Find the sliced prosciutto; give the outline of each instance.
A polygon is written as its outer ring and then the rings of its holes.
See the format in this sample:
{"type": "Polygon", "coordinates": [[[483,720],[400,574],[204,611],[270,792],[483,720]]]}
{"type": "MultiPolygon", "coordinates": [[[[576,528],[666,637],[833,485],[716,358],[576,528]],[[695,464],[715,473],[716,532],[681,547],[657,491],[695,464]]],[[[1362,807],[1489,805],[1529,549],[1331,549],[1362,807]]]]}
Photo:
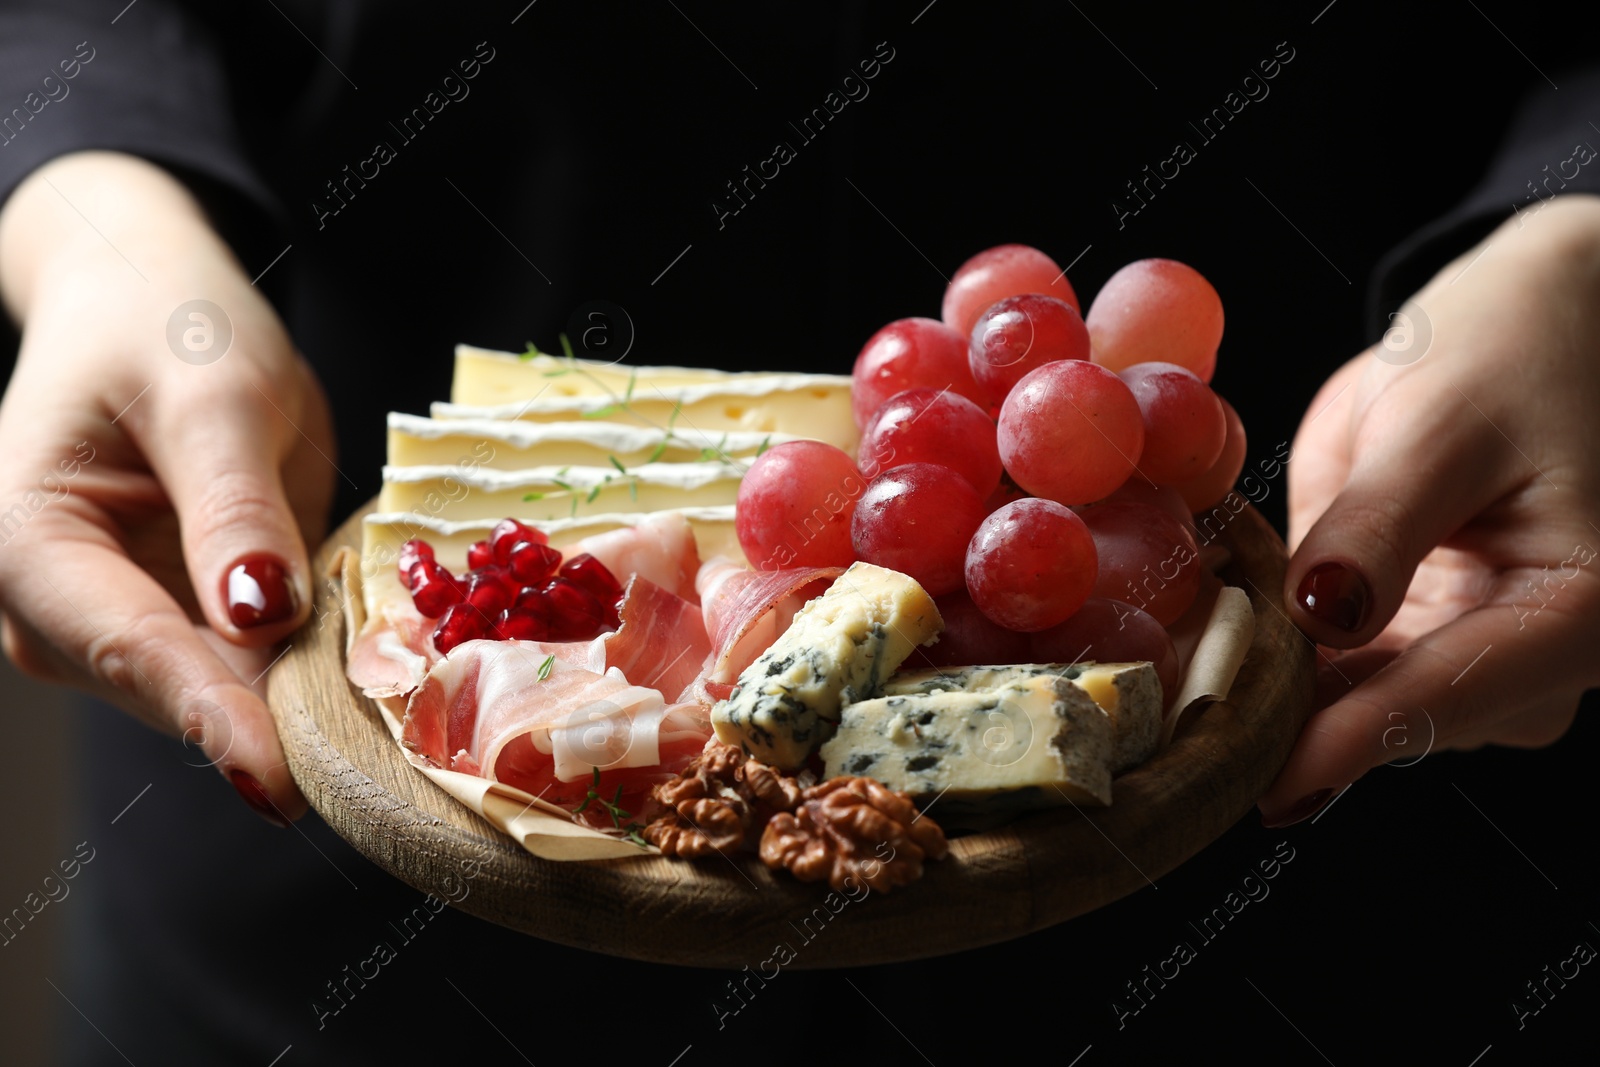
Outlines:
{"type": "Polygon", "coordinates": [[[583,552],[591,554],[615,575],[624,580],[631,575],[641,577],[691,602],[698,602],[696,583],[700,562],[692,528],[683,515],[675,512],[652,514],[637,525],[590,536],[562,550],[569,558],[583,552]]]}
{"type": "MultiPolygon", "coordinates": [[[[698,704],[668,705],[659,690],[631,684],[615,667],[600,673],[556,659],[545,666],[548,657],[536,643],[476,640],[463,643],[433,667],[407,704],[402,744],[436,765],[502,782],[566,808],[582,802],[594,784],[594,769],[600,768],[599,793],[609,800],[620,792],[622,805],[635,811],[650,786],[674,775],[702,750],[711,733],[706,709],[698,704]]],[[[608,825],[604,806],[593,806],[584,813],[608,825]]]]}
{"type": "Polygon", "coordinates": [[[751,570],[733,561],[717,557],[702,566],[696,582],[706,628],[715,654],[702,680],[704,695],[712,699],[725,698],[741,672],[787,630],[795,614],[807,601],[825,592],[834,579],[844,572],[842,568],[799,568],[775,570],[751,570]]]}
{"type": "Polygon", "coordinates": [[[679,698],[699,676],[712,650],[699,606],[638,575],[630,582],[619,610],[620,628],[602,638],[601,662],[608,668],[619,669],[631,682],[679,698]]]}

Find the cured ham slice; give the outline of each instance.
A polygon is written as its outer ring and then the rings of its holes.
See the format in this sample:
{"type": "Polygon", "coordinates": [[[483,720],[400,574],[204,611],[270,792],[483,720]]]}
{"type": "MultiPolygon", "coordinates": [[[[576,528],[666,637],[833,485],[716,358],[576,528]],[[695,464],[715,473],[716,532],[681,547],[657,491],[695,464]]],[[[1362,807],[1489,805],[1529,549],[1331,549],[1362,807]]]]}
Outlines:
{"type": "Polygon", "coordinates": [[[631,682],[674,696],[684,693],[699,676],[711,652],[711,644],[698,606],[642,577],[635,577],[628,587],[619,612],[620,628],[602,639],[601,661],[605,667],[619,669],[631,682]]]}
{"type": "Polygon", "coordinates": [[[698,602],[695,586],[697,575],[701,567],[692,527],[682,513],[662,512],[650,515],[637,525],[590,536],[562,550],[568,558],[582,552],[590,553],[615,575],[624,580],[630,575],[641,577],[691,602],[698,602]]]}
{"type": "Polygon", "coordinates": [[[753,662],[788,628],[795,614],[807,601],[821,594],[843,572],[843,568],[798,568],[778,570],[751,570],[735,562],[719,558],[702,565],[696,582],[707,633],[715,654],[702,680],[705,694],[714,699],[725,697],[743,669],[753,662]]]}
{"type": "Polygon", "coordinates": [[[374,698],[401,696],[414,690],[421,684],[430,666],[438,658],[430,639],[432,623],[408,607],[407,611],[396,610],[385,615],[369,617],[350,646],[346,666],[347,677],[368,696],[374,698]]]}
{"type": "MultiPolygon", "coordinates": [[[[562,807],[584,801],[595,782],[594,770],[600,768],[598,792],[608,800],[620,794],[622,804],[637,804],[651,784],[669,778],[702,750],[711,733],[706,709],[697,704],[668,706],[660,691],[632,684],[614,667],[599,673],[556,658],[539,678],[549,654],[532,642],[468,641],[435,665],[408,702],[401,743],[436,765],[506,783],[562,807]]],[[[606,816],[603,805],[586,814],[606,816]]]]}

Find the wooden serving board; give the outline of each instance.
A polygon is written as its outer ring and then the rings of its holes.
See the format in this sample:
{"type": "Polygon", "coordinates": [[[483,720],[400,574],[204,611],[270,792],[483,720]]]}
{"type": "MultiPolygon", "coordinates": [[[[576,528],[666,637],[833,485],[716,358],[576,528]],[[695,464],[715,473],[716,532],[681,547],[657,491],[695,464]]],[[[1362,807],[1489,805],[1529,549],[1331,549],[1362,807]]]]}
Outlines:
{"type": "MultiPolygon", "coordinates": [[[[535,936],[589,950],[649,961],[736,969],[801,936],[795,931],[829,893],[826,884],[802,884],[751,857],[683,862],[656,857],[592,862],[550,862],[532,856],[406,763],[373,704],[346,681],[339,588],[325,581],[318,590],[313,618],[268,677],[268,696],[293,776],[317,813],[361,853],[394,876],[486,920],[535,936]]],[[[892,894],[871,894],[840,909],[827,925],[846,930],[808,944],[795,963],[804,967],[857,966],[945,954],[1021,936],[1091,911],[1158,879],[1213,841],[1250,809],[1284,763],[1311,705],[1314,650],[1283,613],[1280,595],[1287,560],[1283,542],[1253,508],[1245,508],[1220,536],[1234,559],[1222,577],[1248,591],[1255,614],[1255,639],[1228,699],[1192,716],[1171,745],[1142,767],[1116,780],[1114,806],[1091,811],[1068,807],[1030,814],[998,830],[954,839],[947,861],[929,864],[924,879],[892,894]]],[[[318,574],[341,546],[360,547],[360,513],[333,534],[317,558],[318,574]]]]}

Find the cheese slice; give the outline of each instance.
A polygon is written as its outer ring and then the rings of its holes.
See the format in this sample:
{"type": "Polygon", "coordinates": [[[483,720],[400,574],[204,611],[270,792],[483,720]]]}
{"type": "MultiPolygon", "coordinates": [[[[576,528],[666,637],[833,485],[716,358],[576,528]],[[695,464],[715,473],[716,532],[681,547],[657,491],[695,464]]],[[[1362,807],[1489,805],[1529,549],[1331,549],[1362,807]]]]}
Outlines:
{"type": "Polygon", "coordinates": [[[851,378],[833,375],[781,374],[723,380],[706,384],[668,387],[638,383],[618,394],[551,395],[547,382],[525,397],[501,404],[434,403],[429,411],[438,419],[512,419],[534,422],[600,420],[661,429],[693,428],[703,434],[727,431],[794,434],[824,441],[852,453],[859,439],[851,404],[851,378]]]}
{"type": "Polygon", "coordinates": [[[1146,761],[1159,748],[1163,711],[1163,691],[1153,665],[1147,662],[1100,664],[1086,662],[1074,664],[1028,664],[966,667],[903,672],[888,680],[883,689],[884,695],[902,695],[960,691],[986,691],[1032,677],[1054,675],[1075,684],[1106,712],[1114,726],[1114,750],[1111,768],[1117,775],[1146,761]]]}
{"type": "Polygon", "coordinates": [[[834,736],[820,748],[827,776],[868,776],[893,789],[937,801],[940,821],[972,826],[975,821],[992,822],[1021,810],[1067,804],[1106,805],[1111,802],[1114,727],[1109,717],[1084,691],[1062,677],[1047,673],[1017,679],[980,691],[945,691],[887,696],[846,706],[834,736]]]}
{"type": "MultiPolygon", "coordinates": [[[[376,615],[381,602],[398,598],[409,604],[410,596],[400,583],[396,566],[401,546],[413,537],[425,540],[434,548],[436,560],[454,574],[465,573],[467,550],[474,541],[486,539],[500,517],[451,522],[429,514],[380,512],[367,516],[363,523],[362,570],[364,598],[369,616],[376,615]]],[[[702,560],[721,555],[742,563],[744,559],[734,528],[734,507],[680,509],[691,526],[702,560]]],[[[582,538],[639,523],[645,515],[612,513],[530,523],[546,533],[555,547],[563,549],[582,538]]]]}
{"type": "Polygon", "coordinates": [[[740,674],[734,694],[713,706],[711,717],[714,731],[722,743],[741,746],[751,757],[784,770],[800,768],[814,748],[829,737],[843,706],[876,696],[880,685],[918,645],[929,643],[944,625],[933,600],[918,583],[904,574],[857,561],[822,595],[810,601],[796,614],[790,626],[766,652],[740,674]]]}
{"type": "Polygon", "coordinates": [[[387,512],[426,512],[446,520],[497,519],[512,515],[528,520],[546,521],[597,514],[640,513],[661,510],[734,506],[744,469],[740,464],[714,463],[648,463],[623,472],[614,467],[540,467],[517,471],[442,466],[386,467],[378,509],[387,512]]]}
{"type": "Polygon", "coordinates": [[[624,395],[632,378],[635,391],[700,386],[711,384],[748,382],[778,376],[772,372],[730,372],[710,369],[663,366],[637,366],[540,354],[527,359],[517,354],[457,345],[451,393],[452,403],[483,406],[520,402],[538,395],[552,397],[624,395]]]}
{"type": "Polygon", "coordinates": [[[691,427],[676,427],[672,432],[607,422],[538,423],[480,419],[438,420],[395,412],[388,415],[388,463],[393,466],[439,465],[511,470],[545,466],[608,466],[613,458],[629,468],[651,462],[693,462],[709,455],[724,461],[752,457],[770,446],[797,439],[794,435],[745,432],[702,432],[691,427]]]}

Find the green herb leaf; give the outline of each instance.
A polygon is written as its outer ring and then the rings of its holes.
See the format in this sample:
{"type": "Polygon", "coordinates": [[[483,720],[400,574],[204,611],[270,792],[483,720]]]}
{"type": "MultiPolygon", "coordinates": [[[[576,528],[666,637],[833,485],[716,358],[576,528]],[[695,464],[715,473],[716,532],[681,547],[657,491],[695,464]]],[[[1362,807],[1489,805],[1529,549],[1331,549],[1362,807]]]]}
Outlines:
{"type": "Polygon", "coordinates": [[[637,376],[637,369],[631,370],[622,401],[624,405],[630,402],[635,387],[637,376]]]}
{"type": "Polygon", "coordinates": [[[537,357],[543,354],[532,341],[527,341],[525,351],[519,355],[519,359],[523,362],[528,362],[537,357]]]}
{"type": "Polygon", "coordinates": [[[602,485],[598,484],[592,488],[588,494],[585,503],[593,503],[601,491],[602,485]]]}
{"type": "Polygon", "coordinates": [[[566,358],[570,361],[575,361],[576,358],[573,349],[569,340],[565,332],[559,335],[559,341],[566,358]]]}
{"type": "Polygon", "coordinates": [[[622,410],[622,405],[613,403],[591,411],[582,413],[580,418],[587,419],[604,419],[622,410]]]}
{"type": "Polygon", "coordinates": [[[523,502],[535,502],[543,499],[546,494],[537,492],[531,492],[526,494],[522,498],[523,502]]]}
{"type": "Polygon", "coordinates": [[[552,654],[542,661],[539,667],[537,675],[539,681],[543,681],[548,679],[553,669],[554,664],[556,657],[552,654]]]}
{"type": "Polygon", "coordinates": [[[759,458],[770,446],[770,435],[769,435],[763,439],[757,450],[756,457],[759,458]]]}
{"type": "Polygon", "coordinates": [[[573,488],[570,484],[558,478],[552,478],[551,482],[565,491],[571,492],[573,488]]]}
{"type": "Polygon", "coordinates": [[[653,463],[659,461],[664,454],[668,446],[668,441],[664,438],[655,448],[647,460],[648,463],[653,463]]]}
{"type": "Polygon", "coordinates": [[[626,476],[628,472],[626,468],[614,455],[609,455],[608,459],[611,465],[622,474],[626,476]]]}

